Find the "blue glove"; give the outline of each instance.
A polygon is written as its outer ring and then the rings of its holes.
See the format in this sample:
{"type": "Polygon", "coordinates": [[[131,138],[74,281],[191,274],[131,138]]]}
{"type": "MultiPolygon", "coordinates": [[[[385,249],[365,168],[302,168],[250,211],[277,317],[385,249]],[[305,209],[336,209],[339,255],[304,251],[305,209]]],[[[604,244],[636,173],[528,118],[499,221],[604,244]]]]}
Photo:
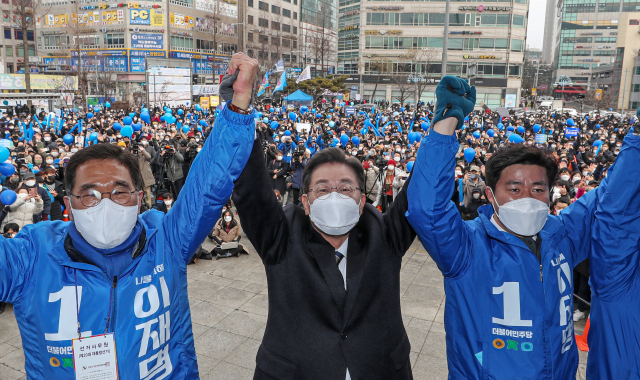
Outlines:
{"type": "Polygon", "coordinates": [[[233,84],[237,78],[239,71],[236,71],[235,75],[230,75],[226,74],[220,83],[219,89],[219,93],[224,102],[229,102],[232,100],[234,92],[233,89],[233,84]]]}
{"type": "Polygon", "coordinates": [[[430,125],[434,125],[439,121],[451,117],[456,117],[458,120],[457,130],[461,128],[463,124],[465,116],[472,112],[476,101],[476,91],[475,87],[470,87],[467,81],[453,76],[445,76],[440,82],[436,89],[437,103],[437,107],[434,118],[430,125]]]}

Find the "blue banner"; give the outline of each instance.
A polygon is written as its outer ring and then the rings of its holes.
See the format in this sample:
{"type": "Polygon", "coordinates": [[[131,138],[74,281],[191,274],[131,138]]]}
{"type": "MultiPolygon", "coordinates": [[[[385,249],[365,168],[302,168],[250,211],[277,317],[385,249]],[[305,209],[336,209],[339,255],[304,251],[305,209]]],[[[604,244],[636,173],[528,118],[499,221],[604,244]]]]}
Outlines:
{"type": "Polygon", "coordinates": [[[131,34],[131,48],[140,49],[163,49],[163,40],[164,36],[161,34],[151,34],[137,33],[135,34],[131,34]]]}
{"type": "Polygon", "coordinates": [[[166,51],[160,51],[138,50],[130,50],[130,72],[145,72],[145,65],[146,57],[151,57],[166,58],[166,51]]]}
{"type": "Polygon", "coordinates": [[[579,134],[579,128],[565,128],[565,137],[577,137],[579,134]]]}
{"type": "Polygon", "coordinates": [[[350,115],[352,115],[356,113],[355,107],[345,107],[345,114],[350,115]]]}

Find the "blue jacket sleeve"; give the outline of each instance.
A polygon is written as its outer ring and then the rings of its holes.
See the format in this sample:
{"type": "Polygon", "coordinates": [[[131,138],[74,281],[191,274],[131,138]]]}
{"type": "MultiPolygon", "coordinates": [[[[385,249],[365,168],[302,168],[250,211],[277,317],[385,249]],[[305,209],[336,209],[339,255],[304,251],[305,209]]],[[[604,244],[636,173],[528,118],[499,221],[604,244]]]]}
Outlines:
{"type": "Polygon", "coordinates": [[[232,112],[225,107],[216,121],[210,137],[205,143],[201,151],[194,160],[185,183],[175,204],[167,214],[164,220],[164,227],[167,243],[174,253],[180,255],[187,262],[191,256],[209,233],[220,216],[221,210],[231,195],[235,181],[239,177],[247,162],[253,145],[254,135],[254,115],[243,115],[232,112]]]}
{"type": "Polygon", "coordinates": [[[21,231],[14,239],[0,239],[0,302],[5,302],[14,303],[18,300],[35,264],[35,260],[34,256],[35,248],[31,243],[31,235],[21,231]]]}
{"type": "Polygon", "coordinates": [[[558,215],[558,219],[565,227],[568,237],[571,241],[574,248],[571,253],[573,265],[576,265],[587,258],[591,245],[591,239],[592,229],[594,224],[596,208],[598,204],[600,196],[605,190],[607,186],[605,181],[600,187],[585,194],[575,202],[565,209],[558,215]]]}
{"type": "Polygon", "coordinates": [[[620,152],[606,179],[607,186],[600,196],[600,201],[595,212],[595,221],[591,238],[592,248],[590,252],[591,283],[592,289],[600,299],[612,299],[629,290],[634,282],[640,262],[640,164],[640,137],[629,134],[625,138],[620,152]]]}
{"type": "Polygon", "coordinates": [[[467,228],[451,198],[454,189],[455,155],[459,147],[455,137],[442,135],[432,130],[422,141],[413,170],[412,178],[409,184],[407,195],[408,201],[408,211],[406,215],[422,243],[445,277],[455,277],[464,273],[470,262],[468,251],[468,235],[467,228]]]}

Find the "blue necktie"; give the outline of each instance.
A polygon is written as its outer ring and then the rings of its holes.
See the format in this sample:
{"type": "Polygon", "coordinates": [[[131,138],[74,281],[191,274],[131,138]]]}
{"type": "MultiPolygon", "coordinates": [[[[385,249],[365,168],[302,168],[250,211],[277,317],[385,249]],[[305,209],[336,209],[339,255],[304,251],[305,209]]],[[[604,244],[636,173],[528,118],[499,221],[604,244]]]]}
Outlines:
{"type": "Polygon", "coordinates": [[[336,262],[336,264],[338,267],[341,261],[344,257],[344,255],[338,251],[336,251],[335,254],[336,262]]]}

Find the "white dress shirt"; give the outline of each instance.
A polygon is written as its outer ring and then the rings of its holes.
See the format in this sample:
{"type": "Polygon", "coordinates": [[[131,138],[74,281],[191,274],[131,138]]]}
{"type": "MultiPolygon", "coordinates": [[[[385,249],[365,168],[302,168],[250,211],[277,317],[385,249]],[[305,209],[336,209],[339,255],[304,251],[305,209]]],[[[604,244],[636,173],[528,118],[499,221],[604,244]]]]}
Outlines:
{"type": "MultiPolygon", "coordinates": [[[[343,278],[345,289],[346,292],[347,288],[347,261],[348,241],[348,237],[345,241],[336,251],[341,253],[344,256],[339,263],[338,268],[343,278]]],[[[346,380],[351,380],[348,368],[347,369],[346,376],[346,380]]]]}

